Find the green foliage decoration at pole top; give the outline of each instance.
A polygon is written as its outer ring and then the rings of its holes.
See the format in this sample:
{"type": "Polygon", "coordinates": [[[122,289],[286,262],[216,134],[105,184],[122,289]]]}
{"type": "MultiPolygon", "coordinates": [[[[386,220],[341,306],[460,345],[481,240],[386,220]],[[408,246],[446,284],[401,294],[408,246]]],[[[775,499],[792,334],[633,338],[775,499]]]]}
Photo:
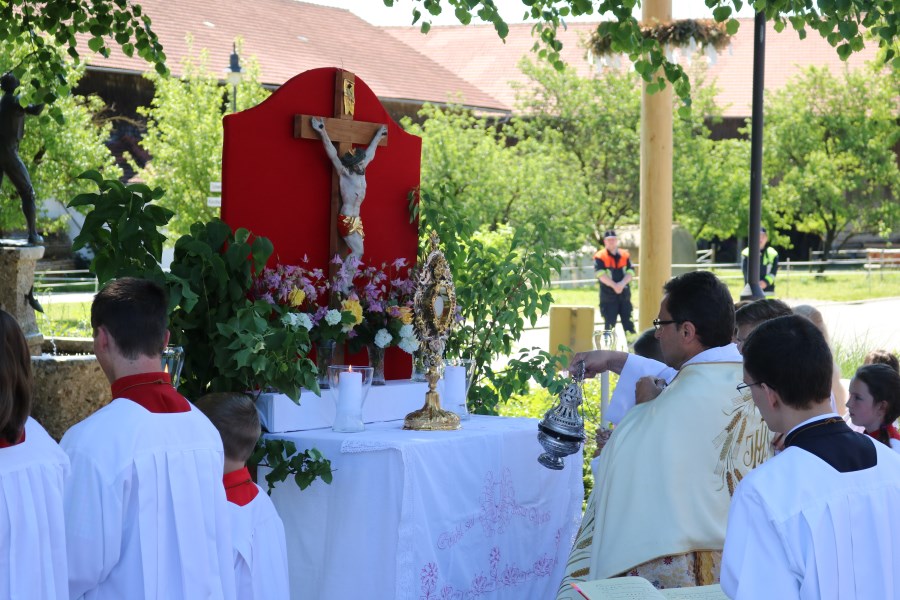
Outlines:
{"type": "MultiPolygon", "coordinates": [[[[680,66],[668,60],[659,41],[653,37],[646,37],[634,13],[640,2],[636,0],[522,0],[525,20],[533,21],[532,34],[539,38],[533,48],[558,69],[564,68],[560,53],[563,45],[557,38],[557,29],[566,27],[566,18],[595,15],[606,20],[599,27],[599,35],[610,40],[610,51],[627,55],[648,85],[648,92],[652,93],[661,89],[669,82],[684,104],[682,113],[685,117],[691,101],[689,76],[680,66]]],[[[749,4],[756,11],[763,11],[767,19],[773,22],[775,31],[780,33],[789,22],[803,40],[807,28],[815,30],[833,46],[841,59],[846,60],[853,52],[862,50],[866,36],[873,38],[882,50],[882,60],[900,69],[900,13],[894,0],[757,0],[749,4]]],[[[505,39],[509,29],[492,0],[413,0],[413,24],[420,22],[421,31],[426,34],[432,25],[426,14],[434,16],[441,14],[444,7],[449,6],[461,24],[468,24],[474,16],[493,24],[500,38],[505,39]]],[[[740,23],[732,16],[748,4],[743,0],[705,0],[706,6],[711,9],[716,22],[725,23],[727,34],[735,35],[740,23]]],[[[394,0],[383,0],[386,6],[394,6],[394,0]]]]}
{"type": "MultiPolygon", "coordinates": [[[[641,33],[645,39],[652,39],[664,46],[677,47],[688,47],[692,42],[701,47],[710,46],[720,51],[727,47],[731,40],[730,28],[736,30],[737,22],[732,20],[726,24],[707,19],[683,19],[664,23],[640,24],[641,33]]],[[[603,26],[593,33],[588,45],[595,55],[601,56],[614,53],[612,36],[601,34],[603,26]]]]}
{"type": "MultiPolygon", "coordinates": [[[[23,105],[30,103],[44,103],[52,105],[57,99],[70,93],[67,60],[71,59],[77,64],[82,61],[78,46],[79,37],[88,37],[87,46],[90,51],[108,58],[112,42],[128,57],[137,55],[152,65],[159,74],[167,74],[166,59],[161,43],[151,27],[151,18],[143,11],[141,6],[124,0],[74,0],[38,2],[23,0],[1,0],[0,5],[0,42],[26,43],[31,48],[25,58],[14,64],[3,64],[0,58],[0,72],[12,71],[22,83],[19,91],[23,105]],[[65,54],[56,50],[65,47],[65,54]]],[[[63,119],[63,112],[51,105],[49,114],[60,123],[63,119]]]]}

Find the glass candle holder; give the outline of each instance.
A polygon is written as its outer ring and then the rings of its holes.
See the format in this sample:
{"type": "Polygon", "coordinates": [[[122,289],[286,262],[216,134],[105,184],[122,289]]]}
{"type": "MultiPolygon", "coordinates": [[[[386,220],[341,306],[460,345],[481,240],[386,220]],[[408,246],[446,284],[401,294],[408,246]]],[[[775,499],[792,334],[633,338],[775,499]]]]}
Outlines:
{"type": "Polygon", "coordinates": [[[346,365],[328,365],[328,381],[330,394],[335,403],[335,417],[332,428],[335,432],[359,432],[365,429],[362,414],[362,409],[372,382],[374,370],[372,367],[361,367],[346,365]]]}
{"type": "Polygon", "coordinates": [[[444,385],[442,396],[442,406],[447,410],[454,412],[463,420],[469,419],[469,414],[467,406],[467,396],[472,380],[473,360],[465,359],[449,359],[444,367],[443,377],[444,385]]]}
{"type": "Polygon", "coordinates": [[[169,374],[173,387],[177,389],[180,382],[180,376],[184,361],[185,355],[182,347],[169,345],[163,351],[161,358],[161,370],[169,374]]]}

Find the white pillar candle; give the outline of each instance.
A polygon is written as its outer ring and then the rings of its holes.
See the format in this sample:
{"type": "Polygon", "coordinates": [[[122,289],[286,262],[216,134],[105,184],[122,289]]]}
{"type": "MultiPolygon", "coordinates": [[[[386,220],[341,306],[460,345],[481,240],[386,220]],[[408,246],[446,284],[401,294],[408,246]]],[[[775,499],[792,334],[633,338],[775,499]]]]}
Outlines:
{"type": "Polygon", "coordinates": [[[444,372],[444,381],[445,379],[444,391],[446,399],[446,406],[443,407],[458,414],[462,411],[465,403],[466,379],[466,369],[461,366],[446,366],[444,372]]]}
{"type": "Polygon", "coordinates": [[[348,371],[339,373],[338,398],[335,420],[335,429],[346,431],[352,430],[361,424],[362,380],[362,373],[358,371],[348,371]]]}
{"type": "Polygon", "coordinates": [[[465,393],[465,368],[460,366],[446,366],[444,374],[445,384],[445,393],[448,401],[455,404],[460,402],[464,399],[465,393]]]}

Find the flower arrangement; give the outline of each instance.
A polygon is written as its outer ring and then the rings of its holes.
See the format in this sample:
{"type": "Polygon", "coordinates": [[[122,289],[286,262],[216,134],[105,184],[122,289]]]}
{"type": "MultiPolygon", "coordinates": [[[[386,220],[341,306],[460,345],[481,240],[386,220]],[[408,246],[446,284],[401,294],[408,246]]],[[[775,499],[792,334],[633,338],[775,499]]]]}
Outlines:
{"type": "Polygon", "coordinates": [[[256,277],[252,293],[253,297],[288,309],[281,319],[287,326],[305,328],[309,333],[311,341],[318,344],[331,341],[341,343],[346,340],[353,328],[362,321],[362,311],[358,301],[346,297],[341,303],[340,308],[330,308],[322,304],[322,300],[330,298],[334,288],[321,269],[308,269],[302,265],[279,265],[273,268],[266,268],[256,277]]]}
{"type": "Polygon", "coordinates": [[[396,346],[411,354],[419,348],[413,324],[413,297],[416,283],[410,276],[410,271],[405,258],[399,258],[389,264],[383,263],[380,269],[372,266],[363,268],[358,257],[351,255],[344,260],[335,257],[334,262],[340,265],[335,280],[335,287],[340,294],[344,294],[359,307],[359,322],[349,337],[350,351],[358,351],[365,345],[372,344],[381,349],[396,346]]]}

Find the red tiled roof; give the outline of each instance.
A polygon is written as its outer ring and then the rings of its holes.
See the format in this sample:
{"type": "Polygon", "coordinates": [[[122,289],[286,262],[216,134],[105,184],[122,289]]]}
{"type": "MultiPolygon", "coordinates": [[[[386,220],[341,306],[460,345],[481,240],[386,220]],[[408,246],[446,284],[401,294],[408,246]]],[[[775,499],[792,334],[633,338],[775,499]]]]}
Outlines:
{"type": "MultiPolygon", "coordinates": [[[[509,111],[515,107],[515,91],[509,82],[528,83],[518,66],[523,56],[534,58],[530,23],[511,24],[505,44],[491,25],[433,26],[428,34],[421,34],[418,27],[376,27],[346,10],[290,0],[140,0],[145,12],[153,18],[153,27],[163,43],[170,69],[177,75],[181,72],[180,64],[188,50],[186,35],[192,35],[194,51],[209,50],[209,69],[224,78],[233,40],[240,35],[244,41],[242,55],[257,57],[263,84],[278,85],[295,75],[311,68],[337,66],[354,72],[366,82],[380,98],[421,102],[458,102],[483,109],[509,111]]],[[[857,68],[875,56],[875,47],[869,47],[842,63],[834,49],[813,30],[804,41],[790,27],[777,35],[770,24],[767,35],[765,89],[779,89],[800,70],[811,65],[826,66],[836,73],[844,68],[857,68]]],[[[741,26],[730,47],[718,55],[717,63],[709,68],[707,79],[715,82],[720,90],[718,102],[727,117],[742,117],[751,114],[753,19],[741,19],[741,26]]],[[[564,44],[563,59],[585,77],[593,72],[584,43],[598,23],[575,22],[557,34],[564,44]]],[[[96,67],[142,72],[150,67],[138,57],[128,59],[115,49],[108,60],[94,55],[90,59],[96,67]]]]}
{"type": "MultiPolygon", "coordinates": [[[[512,24],[504,45],[491,25],[447,26],[433,26],[427,35],[422,35],[416,27],[392,27],[386,29],[395,37],[416,48],[472,84],[484,90],[511,108],[515,100],[515,92],[509,85],[510,81],[525,83],[527,79],[517,67],[522,56],[528,55],[533,44],[530,24],[512,24]]],[[[840,61],[835,50],[816,31],[810,31],[803,41],[791,27],[776,35],[771,23],[767,29],[765,82],[766,90],[781,89],[789,78],[810,65],[826,66],[835,72],[847,67],[858,68],[866,61],[874,58],[876,50],[871,44],[862,53],[856,53],[845,63],[840,61]]],[[[741,28],[733,38],[732,47],[719,54],[716,64],[709,67],[707,79],[715,82],[720,91],[717,101],[723,107],[725,116],[737,117],[750,116],[753,52],[753,19],[741,19],[741,28]]],[[[564,43],[563,58],[582,75],[588,75],[594,68],[587,63],[587,54],[583,43],[598,24],[577,22],[569,25],[568,31],[560,32],[559,38],[564,43]]]]}
{"type": "MultiPolygon", "coordinates": [[[[188,52],[187,35],[193,36],[193,51],[209,50],[208,69],[224,78],[234,39],[239,36],[244,39],[242,56],[255,56],[260,64],[262,83],[278,86],[291,77],[312,68],[335,66],[354,72],[382,99],[445,102],[452,101],[487,109],[506,109],[504,104],[393,37],[383,29],[370,24],[346,10],[287,0],[141,0],[142,9],[152,18],[152,26],[163,44],[169,67],[176,76],[181,73],[181,61],[188,52]]],[[[115,49],[107,60],[95,55],[89,58],[93,66],[118,70],[144,72],[151,67],[138,57],[128,58],[115,49]]]]}
{"type": "MultiPolygon", "coordinates": [[[[531,51],[535,41],[531,34],[532,24],[526,23],[509,24],[509,32],[505,42],[501,40],[492,25],[444,26],[433,26],[427,34],[422,34],[417,27],[390,27],[384,28],[393,36],[420,51],[473,85],[485,91],[502,102],[510,111],[514,108],[516,96],[510,82],[526,84],[528,79],[519,68],[519,62],[524,56],[537,61],[537,54],[531,51]]],[[[593,72],[593,67],[587,63],[585,42],[596,27],[597,23],[573,23],[565,30],[559,30],[558,37],[563,43],[562,57],[565,62],[575,68],[579,75],[588,76],[593,72]]]]}
{"type": "MultiPolygon", "coordinates": [[[[767,91],[779,90],[793,77],[810,66],[826,67],[836,74],[847,68],[856,69],[875,58],[877,47],[870,42],[860,53],[855,53],[845,62],[840,60],[835,49],[815,31],[807,30],[807,38],[800,40],[798,33],[789,26],[779,34],[775,32],[773,26],[769,22],[766,33],[764,84],[767,91]]],[[[708,74],[710,80],[715,79],[719,91],[717,102],[724,110],[725,116],[747,116],[751,115],[753,58],[753,19],[742,19],[739,31],[732,39],[732,49],[721,52],[716,64],[710,67],[708,74]]]]}

